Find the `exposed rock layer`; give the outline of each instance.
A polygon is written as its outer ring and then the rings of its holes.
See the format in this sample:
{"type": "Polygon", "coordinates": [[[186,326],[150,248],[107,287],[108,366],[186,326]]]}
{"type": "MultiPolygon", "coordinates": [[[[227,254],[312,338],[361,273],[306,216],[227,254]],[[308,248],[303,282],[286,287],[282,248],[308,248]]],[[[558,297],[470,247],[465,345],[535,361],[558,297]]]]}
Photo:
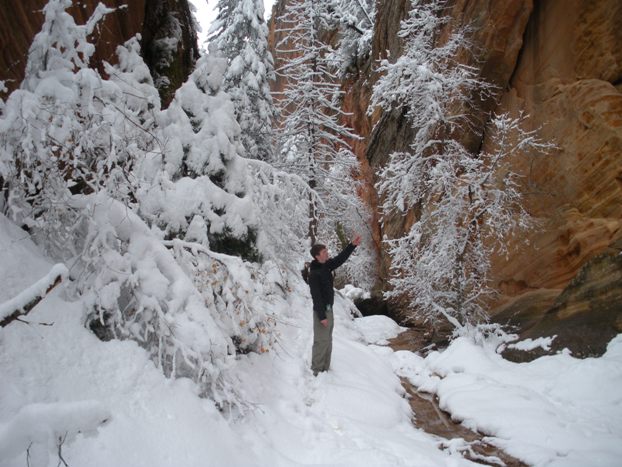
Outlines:
{"type": "MultiPolygon", "coordinates": [[[[523,295],[495,316],[497,321],[518,326],[521,331],[520,337],[534,339],[545,336],[556,336],[551,346],[551,352],[556,352],[568,347],[577,357],[590,357],[602,355],[605,351],[609,341],[622,331],[622,315],[619,310],[622,299],[622,256],[603,254],[588,261],[565,289],[542,314],[540,305],[530,310],[527,295],[523,295]]],[[[505,350],[504,357],[517,361],[525,361],[550,352],[539,349],[533,351],[505,350]]],[[[540,296],[541,301],[546,302],[545,297],[540,296]]]]}
{"type": "MultiPolygon", "coordinates": [[[[541,128],[541,136],[559,146],[549,158],[514,159],[514,168],[526,175],[524,188],[528,210],[541,221],[541,227],[525,236],[530,245],[518,245],[509,259],[495,257],[493,278],[504,300],[527,293],[525,297],[533,297],[533,292],[566,288],[551,307],[546,299],[531,305],[529,313],[536,322],[524,336],[538,336],[557,332],[573,338],[558,338],[558,345],[567,345],[578,354],[591,355],[604,351],[607,340],[615,334],[613,323],[619,322],[622,311],[621,300],[609,300],[622,292],[622,280],[608,279],[604,276],[617,277],[622,226],[622,98],[619,85],[622,74],[622,52],[619,47],[622,31],[622,4],[614,0],[592,1],[553,1],[537,2],[526,31],[524,45],[508,91],[503,97],[500,110],[528,112],[532,128],[541,128]],[[580,314],[559,311],[565,310],[582,309],[580,314]],[[597,262],[592,261],[599,254],[597,262]]],[[[513,299],[517,304],[524,300],[520,297],[513,299]]]]}
{"type": "MultiPolygon", "coordinates": [[[[195,32],[187,0],[101,0],[107,7],[115,8],[115,12],[108,15],[102,20],[94,34],[92,40],[96,47],[91,63],[103,73],[102,61],[116,62],[115,48],[138,33],[142,36],[142,53],[154,76],[166,76],[171,84],[165,89],[161,89],[161,96],[165,106],[169,102],[176,88],[180,86],[192,70],[198,51],[195,32]],[[182,39],[177,44],[177,49],[172,55],[169,66],[163,67],[158,65],[162,57],[158,56],[157,40],[170,35],[170,23],[166,20],[172,16],[176,18],[180,26],[182,39]]],[[[23,79],[29,47],[35,34],[40,31],[44,18],[42,10],[48,0],[24,0],[18,1],[0,0],[0,79],[5,81],[9,92],[17,88],[23,79]]],[[[96,8],[100,0],[83,0],[75,3],[67,10],[75,19],[77,24],[84,24],[96,8]]]]}

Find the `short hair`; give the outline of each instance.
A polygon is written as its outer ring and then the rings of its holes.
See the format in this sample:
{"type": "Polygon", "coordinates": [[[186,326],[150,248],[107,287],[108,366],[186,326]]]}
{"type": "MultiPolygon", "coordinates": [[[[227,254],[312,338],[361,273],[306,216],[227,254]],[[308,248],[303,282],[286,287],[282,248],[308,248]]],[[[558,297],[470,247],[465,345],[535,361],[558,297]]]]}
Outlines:
{"type": "Polygon", "coordinates": [[[326,245],[322,244],[316,244],[311,247],[310,252],[311,256],[314,258],[319,255],[322,250],[326,249],[326,245]]]}

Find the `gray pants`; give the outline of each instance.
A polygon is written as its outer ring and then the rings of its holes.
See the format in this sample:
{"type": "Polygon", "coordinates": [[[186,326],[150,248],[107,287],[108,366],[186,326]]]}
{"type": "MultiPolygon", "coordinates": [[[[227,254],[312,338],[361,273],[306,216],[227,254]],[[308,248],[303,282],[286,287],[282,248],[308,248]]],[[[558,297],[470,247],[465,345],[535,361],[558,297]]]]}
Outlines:
{"type": "Polygon", "coordinates": [[[328,370],[330,366],[332,347],[332,336],[334,323],[332,307],[328,307],[326,314],[326,317],[328,321],[328,326],[323,326],[320,321],[315,311],[313,312],[314,328],[314,337],[312,351],[312,362],[311,369],[316,376],[319,372],[328,370]]]}

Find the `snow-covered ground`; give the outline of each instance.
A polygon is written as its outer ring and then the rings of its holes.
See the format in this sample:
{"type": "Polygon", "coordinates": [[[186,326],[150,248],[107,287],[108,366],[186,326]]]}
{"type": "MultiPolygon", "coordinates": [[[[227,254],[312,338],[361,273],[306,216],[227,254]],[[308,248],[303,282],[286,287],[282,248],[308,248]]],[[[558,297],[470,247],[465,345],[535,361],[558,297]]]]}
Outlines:
{"type": "MultiPolygon", "coordinates": [[[[397,374],[407,376],[416,385],[438,394],[442,406],[470,426],[491,434],[491,441],[515,456],[535,465],[586,466],[615,466],[622,460],[622,337],[613,340],[603,358],[578,360],[564,353],[520,365],[504,361],[493,350],[459,338],[446,351],[432,353],[424,359],[410,352],[394,352],[381,344],[401,329],[386,317],[350,319],[350,302],[339,296],[337,301],[332,370],[314,379],[309,369],[312,328],[309,295],[302,284],[292,294],[288,308],[276,309],[279,336],[276,346],[269,353],[245,355],[232,362],[229,377],[238,381],[238,389],[248,404],[243,414],[223,415],[211,401],[199,398],[194,382],[166,379],[137,344],[130,341],[101,342],[83,326],[82,304],[64,301],[61,286],[57,288],[28,315],[27,320],[54,324],[45,326],[15,322],[0,331],[0,466],[57,466],[59,437],[64,439],[61,454],[69,466],[164,466],[255,465],[286,466],[303,464],[445,466],[476,465],[455,454],[439,449],[439,439],[414,428],[397,374]]],[[[20,229],[0,217],[0,303],[4,303],[50,272],[53,266],[20,229]]]]}
{"type": "Polygon", "coordinates": [[[519,364],[507,361],[490,349],[477,345],[465,338],[455,339],[447,350],[430,354],[424,359],[410,352],[399,351],[394,355],[395,369],[418,387],[437,394],[442,408],[469,428],[494,436],[492,443],[503,448],[506,452],[532,465],[543,466],[622,466],[622,334],[610,341],[606,354],[600,358],[575,359],[566,352],[557,355],[542,357],[531,362],[519,364]]]}

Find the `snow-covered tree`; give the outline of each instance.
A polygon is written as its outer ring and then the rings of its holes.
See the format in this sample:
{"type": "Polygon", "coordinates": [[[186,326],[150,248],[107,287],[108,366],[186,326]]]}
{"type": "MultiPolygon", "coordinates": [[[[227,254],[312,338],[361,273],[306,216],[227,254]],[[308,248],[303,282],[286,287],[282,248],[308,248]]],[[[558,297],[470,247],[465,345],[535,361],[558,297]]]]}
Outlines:
{"type": "Polygon", "coordinates": [[[218,48],[227,60],[228,66],[224,77],[223,90],[229,94],[233,103],[237,120],[242,130],[240,138],[247,157],[255,159],[266,160],[271,159],[274,151],[272,126],[275,115],[275,109],[271,97],[269,81],[275,79],[272,55],[268,49],[268,28],[264,18],[264,5],[262,0],[219,0],[217,7],[219,12],[210,30],[209,42],[218,48]]]}
{"type": "Polygon", "coordinates": [[[249,188],[245,161],[241,156],[244,152],[240,139],[241,131],[235,117],[233,105],[228,95],[222,88],[223,78],[228,62],[213,49],[209,53],[201,57],[197,62],[195,70],[176,94],[168,109],[161,114],[159,122],[165,149],[162,155],[152,153],[139,176],[145,179],[145,188],[140,195],[142,215],[160,227],[168,238],[179,237],[198,242],[215,251],[243,256],[248,259],[258,259],[255,245],[257,219],[252,202],[247,193],[249,188]]]}
{"type": "Polygon", "coordinates": [[[308,249],[306,240],[308,221],[308,211],[307,204],[311,192],[306,181],[297,175],[278,169],[266,162],[257,160],[248,160],[249,177],[254,181],[250,184],[251,190],[250,195],[261,214],[259,221],[258,247],[264,256],[268,258],[274,258],[282,264],[291,265],[296,264],[308,249]]]}
{"type": "Polygon", "coordinates": [[[521,197],[517,182],[518,175],[510,171],[499,175],[505,159],[512,155],[546,151],[547,145],[539,142],[534,133],[523,130],[523,121],[503,116],[492,118],[490,138],[495,147],[495,151],[472,154],[460,140],[465,130],[473,128],[467,112],[474,96],[492,89],[479,78],[475,69],[454,61],[457,51],[468,46],[465,29],[454,32],[441,44],[436,43],[438,30],[449,21],[442,14],[445,2],[416,2],[413,6],[408,18],[403,21],[399,35],[405,41],[404,54],[393,63],[386,60],[381,62],[380,70],[385,73],[374,88],[372,103],[386,110],[403,109],[415,132],[409,151],[393,153],[379,176],[378,189],[382,196],[384,213],[417,211],[417,217],[407,233],[399,238],[386,240],[392,260],[391,290],[385,294],[390,298],[407,298],[414,316],[432,317],[442,315],[458,328],[484,317],[485,300],[493,293],[489,283],[490,257],[496,249],[503,248],[503,240],[518,228],[524,228],[529,224],[527,213],[521,208],[521,197]]]}
{"type": "Polygon", "coordinates": [[[137,207],[140,182],[134,172],[143,162],[145,154],[162,153],[164,148],[158,129],[158,118],[160,111],[160,99],[149,70],[140,54],[140,34],[117,47],[118,63],[113,66],[104,62],[106,72],[109,77],[109,90],[106,96],[107,100],[101,110],[109,124],[111,136],[110,158],[114,161],[115,166],[111,170],[105,188],[111,196],[127,205],[137,207]]]}
{"type": "MultiPolygon", "coordinates": [[[[414,0],[408,17],[402,22],[399,36],[404,42],[404,53],[393,63],[386,59],[381,61],[378,71],[384,74],[374,87],[369,111],[378,106],[387,109],[403,110],[412,127],[416,130],[414,139],[411,143],[412,153],[423,155],[434,154],[442,155],[463,150],[455,146],[459,138],[470,126],[468,108],[473,96],[490,91],[491,87],[478,77],[476,68],[455,61],[459,51],[468,49],[469,45],[465,29],[456,30],[442,43],[437,43],[437,32],[449,23],[449,18],[442,15],[446,2],[442,0],[427,2],[414,0]],[[447,151],[443,144],[450,145],[447,151]]],[[[409,170],[405,171],[402,177],[389,176],[393,164],[405,162],[407,170],[409,163],[416,163],[409,153],[391,155],[391,161],[381,177],[380,190],[385,194],[384,205],[388,207],[396,206],[403,211],[417,202],[412,199],[419,197],[417,189],[424,181],[412,178],[409,170]]]]}
{"type": "Polygon", "coordinates": [[[368,57],[371,51],[371,43],[373,35],[373,28],[376,9],[376,2],[372,0],[329,0],[329,11],[333,27],[339,30],[339,43],[333,57],[336,62],[342,76],[349,70],[368,57]]]}
{"type": "Polygon", "coordinates": [[[285,88],[278,102],[281,116],[280,131],[280,163],[289,171],[302,177],[312,190],[309,197],[309,237],[313,244],[317,239],[320,220],[329,222],[340,218],[356,194],[356,184],[351,174],[356,166],[356,159],[345,140],[358,138],[353,132],[338,120],[343,115],[339,101],[342,94],[333,63],[330,59],[333,49],[321,39],[321,34],[329,25],[325,3],[314,0],[304,0],[299,2],[289,2],[279,22],[283,27],[279,32],[284,33],[284,38],[277,46],[277,51],[282,55],[283,64],[278,71],[286,80],[285,88]]]}
{"type": "Polygon", "coordinates": [[[100,4],[86,24],[78,26],[65,9],[71,5],[70,0],[52,0],[42,9],[45,17],[42,31],[36,35],[30,47],[24,80],[19,89],[10,95],[0,124],[0,163],[6,191],[5,211],[17,222],[39,233],[49,248],[60,250],[72,246],[65,241],[74,225],[71,219],[72,212],[66,201],[73,194],[97,191],[104,188],[114,162],[111,158],[109,131],[102,110],[107,88],[97,71],[87,67],[94,48],[87,38],[93,31],[98,21],[111,10],[100,4]]]}
{"type": "Polygon", "coordinates": [[[100,6],[86,25],[78,25],[65,10],[72,4],[67,0],[51,0],[44,9],[45,21],[30,50],[25,80],[20,88],[9,96],[0,116],[0,179],[7,197],[1,208],[14,221],[31,229],[50,255],[70,267],[68,294],[83,301],[87,325],[103,338],[130,338],[141,344],[166,375],[190,377],[198,383],[203,394],[215,399],[221,407],[241,402],[232,383],[226,379],[227,358],[237,353],[266,351],[272,342],[271,302],[282,299],[287,280],[272,261],[252,265],[241,259],[215,252],[224,251],[248,258],[257,256],[254,238],[257,230],[257,207],[247,193],[254,193],[239,140],[240,131],[229,96],[221,90],[227,61],[214,54],[205,55],[166,111],[160,111],[157,89],[139,53],[137,38],[118,48],[119,65],[106,65],[107,79],[87,66],[94,46],[87,40],[98,19],[109,10],[100,6]]]}

